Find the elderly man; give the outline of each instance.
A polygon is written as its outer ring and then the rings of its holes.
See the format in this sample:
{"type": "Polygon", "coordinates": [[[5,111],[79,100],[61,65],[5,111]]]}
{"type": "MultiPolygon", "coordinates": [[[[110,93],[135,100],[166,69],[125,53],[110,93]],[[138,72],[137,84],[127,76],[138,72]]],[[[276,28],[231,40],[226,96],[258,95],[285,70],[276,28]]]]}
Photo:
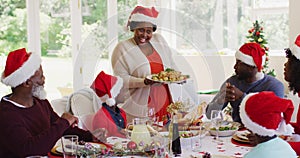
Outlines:
{"type": "Polygon", "coordinates": [[[284,87],[282,83],[278,80],[271,76],[263,74],[262,70],[266,58],[264,49],[261,48],[259,44],[255,43],[246,43],[235,53],[236,61],[234,68],[236,74],[227,79],[223,84],[219,92],[215,97],[208,105],[206,113],[207,117],[210,118],[211,112],[213,110],[219,110],[225,108],[229,102],[232,107],[232,117],[234,121],[242,123],[239,114],[239,107],[242,100],[246,94],[253,92],[268,91],[272,91],[279,97],[284,97],[284,87]]]}
{"type": "Polygon", "coordinates": [[[2,128],[0,131],[0,157],[24,157],[32,155],[47,155],[58,140],[65,134],[73,134],[78,135],[80,140],[91,141],[99,139],[103,140],[103,137],[97,137],[106,134],[101,130],[97,130],[95,138],[91,132],[82,130],[76,127],[78,119],[69,113],[65,113],[60,117],[54,112],[50,104],[46,98],[46,93],[44,90],[45,79],[41,65],[41,58],[36,53],[27,53],[25,48],[8,53],[5,69],[2,75],[1,81],[12,88],[12,93],[3,97],[0,103],[0,125],[2,128]]]}

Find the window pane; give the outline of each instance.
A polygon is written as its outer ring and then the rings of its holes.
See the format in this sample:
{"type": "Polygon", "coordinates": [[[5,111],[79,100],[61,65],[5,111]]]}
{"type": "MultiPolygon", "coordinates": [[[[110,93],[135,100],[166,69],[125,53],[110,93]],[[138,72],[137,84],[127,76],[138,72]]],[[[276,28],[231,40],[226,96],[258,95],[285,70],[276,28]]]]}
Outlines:
{"type": "Polygon", "coordinates": [[[195,0],[183,1],[184,0],[176,2],[176,18],[177,22],[176,27],[176,33],[178,33],[177,42],[177,48],[182,50],[182,54],[195,54],[203,52],[214,52],[218,54],[222,53],[231,52],[237,49],[241,45],[247,41],[246,37],[250,28],[255,20],[259,20],[259,22],[263,22],[265,37],[268,42],[268,45],[271,51],[285,48],[288,44],[288,36],[289,32],[288,25],[288,0],[238,0],[240,1],[230,0],[226,1],[210,0],[199,1],[195,0]]]}
{"type": "Polygon", "coordinates": [[[73,70],[71,54],[71,36],[70,13],[70,4],[69,0],[50,0],[48,1],[40,1],[40,19],[41,49],[43,61],[42,63],[45,77],[46,77],[45,87],[50,100],[60,98],[65,95],[67,95],[71,92],[73,83],[73,70]]]}
{"type": "MultiPolygon", "coordinates": [[[[1,1],[0,10],[0,44],[0,72],[2,73],[4,69],[6,60],[6,55],[10,52],[17,49],[25,47],[27,47],[27,20],[26,1],[22,0],[18,0],[13,3],[10,3],[10,1],[1,1]]],[[[10,88],[6,86],[0,82],[0,96],[6,95],[7,94],[11,92],[10,88]]]]}

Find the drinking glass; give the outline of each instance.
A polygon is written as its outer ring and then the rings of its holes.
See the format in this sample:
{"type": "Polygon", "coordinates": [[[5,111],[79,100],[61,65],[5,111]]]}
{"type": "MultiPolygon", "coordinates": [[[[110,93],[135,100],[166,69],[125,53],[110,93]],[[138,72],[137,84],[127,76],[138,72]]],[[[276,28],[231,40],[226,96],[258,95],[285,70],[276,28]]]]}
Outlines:
{"type": "Polygon", "coordinates": [[[201,147],[202,145],[201,140],[203,135],[201,134],[204,134],[204,130],[201,128],[203,128],[201,123],[198,133],[198,135],[196,136],[191,138],[191,145],[192,151],[196,152],[200,152],[201,151],[201,147]]]}
{"type": "Polygon", "coordinates": [[[150,122],[151,127],[152,125],[157,123],[158,120],[157,119],[156,114],[155,116],[156,112],[154,107],[150,107],[148,108],[148,112],[147,116],[150,122]]]}
{"type": "Polygon", "coordinates": [[[76,135],[66,135],[61,138],[61,142],[63,153],[64,158],[76,158],[77,156],[78,139],[78,136],[76,135]]]}
{"type": "Polygon", "coordinates": [[[216,140],[219,141],[220,141],[219,136],[219,128],[223,120],[223,115],[221,110],[212,110],[211,115],[211,122],[213,127],[215,127],[216,131],[216,140]]]}

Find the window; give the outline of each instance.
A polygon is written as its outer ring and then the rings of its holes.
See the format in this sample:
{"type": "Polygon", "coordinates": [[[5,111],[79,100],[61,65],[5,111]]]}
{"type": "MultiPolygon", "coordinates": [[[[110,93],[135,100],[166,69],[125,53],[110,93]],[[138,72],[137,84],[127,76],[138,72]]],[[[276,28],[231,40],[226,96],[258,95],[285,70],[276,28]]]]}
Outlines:
{"type": "Polygon", "coordinates": [[[266,39],[268,40],[270,49],[273,50],[285,48],[288,44],[288,0],[237,0],[239,1],[231,0],[224,1],[214,0],[207,0],[201,1],[193,0],[185,1],[181,0],[176,3],[176,13],[177,25],[176,32],[180,35],[177,39],[177,49],[180,49],[182,54],[200,54],[204,52],[213,52],[226,53],[226,49],[230,51],[235,50],[244,43],[247,42],[246,37],[248,29],[252,27],[252,23],[256,20],[262,21],[263,23],[266,39]]]}

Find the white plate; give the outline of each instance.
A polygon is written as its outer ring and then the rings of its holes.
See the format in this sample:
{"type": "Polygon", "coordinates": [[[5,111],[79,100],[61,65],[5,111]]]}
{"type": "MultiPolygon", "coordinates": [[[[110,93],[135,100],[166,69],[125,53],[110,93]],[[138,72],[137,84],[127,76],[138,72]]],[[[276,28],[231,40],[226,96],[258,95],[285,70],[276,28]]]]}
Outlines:
{"type": "MultiPolygon", "coordinates": [[[[179,133],[185,132],[189,132],[193,133],[193,134],[192,138],[193,137],[197,137],[199,132],[198,130],[192,130],[188,131],[179,131],[179,133]]],[[[169,132],[159,132],[160,135],[164,137],[168,137],[169,136],[169,132]]],[[[207,134],[207,132],[203,132],[205,133],[202,133],[200,137],[202,138],[203,137],[207,134]]],[[[186,138],[181,138],[181,139],[185,139],[186,138]]],[[[191,137],[187,137],[187,138],[191,138],[191,137]]]]}
{"type": "Polygon", "coordinates": [[[153,80],[152,77],[152,76],[156,76],[158,74],[154,74],[146,76],[147,79],[152,80],[154,82],[167,84],[176,83],[181,83],[187,80],[187,78],[183,80],[177,81],[167,81],[153,80]]]}
{"type": "MultiPolygon", "coordinates": [[[[100,149],[101,148],[105,148],[105,145],[99,144],[98,143],[86,142],[92,145],[94,147],[100,149]]],[[[63,153],[63,151],[62,146],[58,146],[56,149],[57,152],[59,153],[63,153]]],[[[66,147],[66,152],[70,153],[74,151],[74,150],[67,148],[66,147]]],[[[84,148],[84,145],[78,145],[78,148],[84,148]]]]}
{"type": "Polygon", "coordinates": [[[238,131],[236,134],[237,137],[244,140],[248,140],[247,135],[251,133],[247,130],[243,130],[245,131],[238,131]]]}
{"type": "MultiPolygon", "coordinates": [[[[234,133],[238,130],[237,129],[235,130],[230,130],[218,131],[218,135],[222,137],[231,136],[234,134],[236,134],[234,133]]],[[[217,135],[217,131],[215,130],[209,130],[209,133],[214,136],[217,135]]]]}
{"type": "Polygon", "coordinates": [[[118,142],[119,144],[119,142],[123,144],[127,144],[130,140],[125,138],[115,137],[108,137],[107,139],[107,143],[113,145],[118,142]]]}

